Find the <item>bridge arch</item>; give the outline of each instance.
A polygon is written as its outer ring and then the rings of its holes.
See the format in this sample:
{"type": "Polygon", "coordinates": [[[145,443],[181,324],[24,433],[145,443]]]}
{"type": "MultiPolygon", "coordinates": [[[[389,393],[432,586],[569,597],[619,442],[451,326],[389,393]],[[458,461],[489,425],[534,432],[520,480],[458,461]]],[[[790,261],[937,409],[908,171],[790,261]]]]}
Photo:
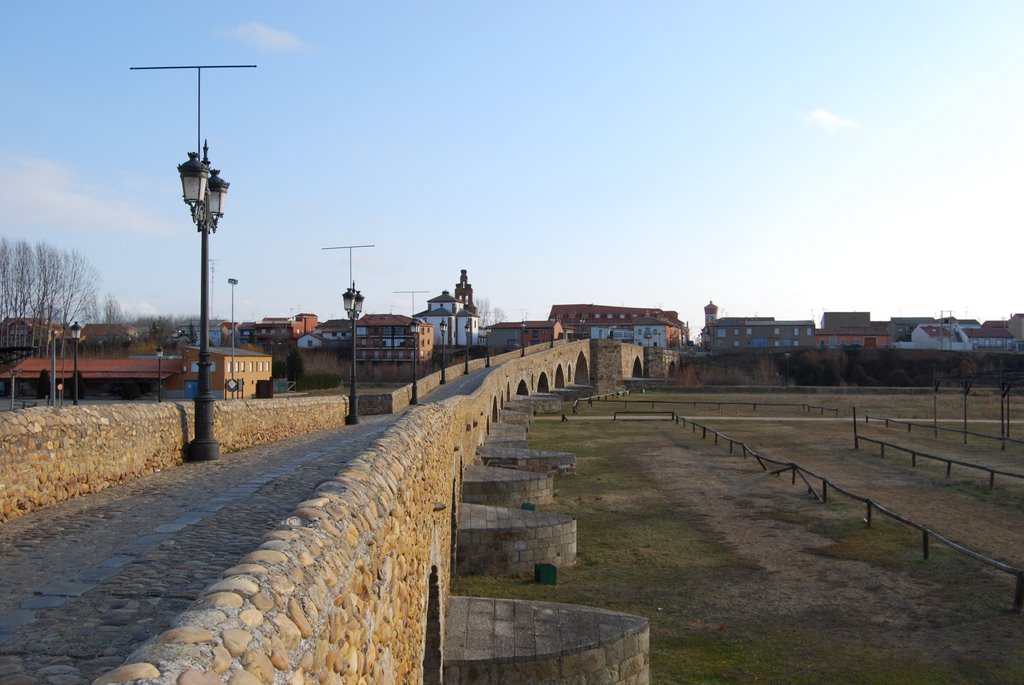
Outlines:
{"type": "Polygon", "coordinates": [[[676,376],[679,370],[675,361],[671,361],[668,368],[668,377],[672,378],[676,376]]]}
{"type": "Polygon", "coordinates": [[[590,380],[589,369],[586,356],[581,351],[577,357],[576,364],[575,383],[579,385],[590,385],[591,381],[590,380]]]}
{"type": "Polygon", "coordinates": [[[554,384],[555,388],[565,388],[565,381],[564,372],[561,364],[559,364],[555,371],[555,377],[554,384]]]}
{"type": "Polygon", "coordinates": [[[490,420],[488,424],[488,428],[491,422],[498,422],[498,406],[497,397],[492,397],[492,404],[490,416],[490,420]]]}
{"type": "Polygon", "coordinates": [[[634,378],[643,378],[643,367],[640,359],[638,355],[634,360],[632,370],[631,376],[634,378]]]}
{"type": "Polygon", "coordinates": [[[537,382],[537,392],[542,393],[546,393],[550,391],[547,373],[542,371],[537,382]]]}
{"type": "Polygon", "coordinates": [[[518,396],[529,396],[529,389],[527,385],[525,380],[520,380],[520,381],[517,387],[516,394],[518,396]]]}

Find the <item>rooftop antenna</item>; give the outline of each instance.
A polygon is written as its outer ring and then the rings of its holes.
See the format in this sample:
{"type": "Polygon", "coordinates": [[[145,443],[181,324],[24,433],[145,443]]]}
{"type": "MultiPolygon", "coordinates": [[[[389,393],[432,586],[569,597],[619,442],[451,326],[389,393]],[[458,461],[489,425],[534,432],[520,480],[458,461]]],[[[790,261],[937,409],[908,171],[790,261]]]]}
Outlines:
{"type": "Polygon", "coordinates": [[[350,281],[350,287],[354,290],[354,281],[352,277],[352,250],[359,248],[372,248],[376,245],[349,245],[345,246],[323,247],[322,250],[326,250],[345,249],[349,250],[350,281]]]}
{"type": "Polygon", "coordinates": [[[431,292],[424,290],[405,290],[401,291],[393,291],[393,293],[400,294],[411,294],[412,305],[411,316],[414,317],[416,316],[415,298],[415,294],[426,293],[431,292]]]}
{"type": "Polygon", "coordinates": [[[258,65],[204,65],[182,66],[162,66],[140,67],[130,67],[130,70],[164,70],[195,69],[197,76],[197,143],[196,147],[197,153],[200,149],[201,133],[201,75],[203,69],[224,69],[247,68],[256,68],[258,65]]]}
{"type": "Polygon", "coordinates": [[[517,309],[515,310],[521,313],[521,320],[525,322],[527,319],[528,314],[528,310],[526,309],[517,309]]]}

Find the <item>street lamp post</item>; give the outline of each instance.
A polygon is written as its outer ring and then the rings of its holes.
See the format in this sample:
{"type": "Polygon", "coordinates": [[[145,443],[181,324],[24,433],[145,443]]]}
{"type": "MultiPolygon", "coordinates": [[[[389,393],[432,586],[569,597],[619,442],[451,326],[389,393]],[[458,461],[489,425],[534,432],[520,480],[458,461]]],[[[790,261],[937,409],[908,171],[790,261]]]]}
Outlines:
{"type": "Polygon", "coordinates": [[[354,425],[359,423],[358,404],[356,388],[356,322],[361,312],[364,298],[360,292],[354,288],[354,281],[352,285],[344,294],[343,299],[344,307],[352,323],[352,339],[349,408],[349,412],[346,421],[346,425],[354,425]]]}
{"type": "Polygon", "coordinates": [[[70,328],[74,346],[73,353],[73,381],[72,385],[73,391],[73,405],[78,405],[79,394],[78,377],[78,350],[82,328],[76,320],[70,328]]]}
{"type": "Polygon", "coordinates": [[[417,367],[419,352],[419,333],[420,321],[414,317],[409,326],[409,333],[411,334],[413,342],[412,361],[413,376],[412,383],[412,392],[410,404],[418,404],[418,389],[417,384],[418,376],[417,367]]]}
{"type": "Polygon", "coordinates": [[[158,403],[162,403],[162,360],[164,351],[162,347],[156,347],[156,355],[158,362],[158,403]]]}
{"type": "Polygon", "coordinates": [[[441,321],[440,326],[442,341],[442,354],[441,363],[440,384],[446,384],[446,348],[448,324],[447,317],[441,321]]]}
{"type": "Polygon", "coordinates": [[[525,319],[521,325],[521,339],[520,343],[521,353],[521,357],[525,357],[526,335],[526,324],[525,319]]]}
{"type": "Polygon", "coordinates": [[[182,184],[184,202],[189,205],[193,221],[201,235],[200,336],[198,359],[198,393],[194,401],[195,411],[195,436],[189,446],[188,461],[206,461],[220,459],[220,446],[214,436],[213,412],[215,399],[212,390],[211,367],[209,347],[209,269],[209,234],[215,232],[219,220],[222,216],[229,183],[220,178],[218,170],[211,168],[208,156],[208,146],[204,141],[202,161],[197,151],[188,153],[189,160],[177,166],[182,184]]]}
{"type": "Polygon", "coordinates": [[[488,331],[484,342],[485,352],[485,360],[486,358],[485,367],[489,369],[491,365],[489,352],[490,346],[490,330],[488,327],[488,331]]]}
{"type": "Polygon", "coordinates": [[[469,360],[470,340],[472,328],[471,321],[467,319],[465,326],[465,332],[466,336],[465,349],[464,375],[469,375],[469,360]]]}
{"type": "Polygon", "coordinates": [[[234,298],[235,286],[238,284],[238,280],[234,278],[229,278],[228,282],[231,286],[231,373],[232,397],[237,397],[235,389],[237,386],[235,380],[235,331],[234,306],[234,298]]]}

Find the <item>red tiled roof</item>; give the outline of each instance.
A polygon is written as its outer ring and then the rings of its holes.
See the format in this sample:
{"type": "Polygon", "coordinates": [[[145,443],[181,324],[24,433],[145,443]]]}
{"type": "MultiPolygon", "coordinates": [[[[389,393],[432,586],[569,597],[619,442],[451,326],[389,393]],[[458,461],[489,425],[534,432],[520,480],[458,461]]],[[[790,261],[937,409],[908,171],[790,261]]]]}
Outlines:
{"type": "MultiPolygon", "coordinates": [[[[161,363],[155,358],[105,359],[78,358],[78,369],[84,379],[156,379],[159,371],[162,378],[167,378],[180,370],[181,360],[165,358],[161,363]]],[[[50,359],[33,358],[24,360],[15,367],[16,372],[22,377],[38,376],[43,370],[50,371],[50,359]]],[[[74,372],[74,364],[72,359],[56,360],[57,375],[70,377],[74,372]]]]}
{"type": "Polygon", "coordinates": [[[365,314],[357,320],[357,324],[370,325],[396,325],[407,326],[411,323],[412,318],[405,315],[383,314],[365,314]]]}
{"type": "Polygon", "coordinates": [[[969,338],[1005,339],[1011,339],[1014,337],[1007,328],[992,327],[984,326],[982,328],[976,329],[965,329],[965,332],[969,338]]]}

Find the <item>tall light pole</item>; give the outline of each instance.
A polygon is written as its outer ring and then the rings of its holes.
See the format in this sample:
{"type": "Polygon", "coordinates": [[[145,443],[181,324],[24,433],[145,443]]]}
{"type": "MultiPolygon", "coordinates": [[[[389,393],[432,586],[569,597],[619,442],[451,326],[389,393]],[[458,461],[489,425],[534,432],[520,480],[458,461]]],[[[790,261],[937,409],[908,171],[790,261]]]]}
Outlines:
{"type": "Polygon", "coordinates": [[[521,357],[525,357],[526,335],[526,322],[524,319],[521,325],[521,339],[520,343],[521,351],[521,357]]]}
{"type": "Polygon", "coordinates": [[[162,403],[162,360],[164,351],[162,347],[157,347],[155,352],[158,362],[158,403],[162,403]]]}
{"type": "Polygon", "coordinates": [[[469,371],[470,338],[472,329],[471,320],[467,319],[465,326],[465,352],[464,375],[468,375],[469,371]]]}
{"type": "Polygon", "coordinates": [[[441,320],[440,326],[442,342],[442,350],[441,367],[440,384],[446,384],[446,348],[448,325],[447,317],[441,320]]]}
{"type": "Polygon", "coordinates": [[[188,461],[206,461],[220,459],[220,447],[214,436],[213,412],[215,399],[212,390],[211,367],[208,336],[209,330],[209,310],[208,303],[209,281],[208,265],[209,261],[209,234],[216,231],[218,221],[222,217],[229,183],[220,178],[218,170],[211,168],[208,156],[208,146],[204,141],[202,161],[198,153],[190,152],[187,161],[178,166],[182,184],[184,202],[190,206],[192,218],[201,236],[200,339],[198,362],[198,393],[194,401],[195,411],[195,437],[189,446],[188,461]]]}
{"type": "Polygon", "coordinates": [[[232,397],[237,397],[236,392],[237,385],[235,381],[235,331],[234,306],[234,298],[235,286],[238,284],[238,280],[234,278],[229,278],[228,282],[231,286],[231,373],[232,397]]]}
{"type": "Polygon", "coordinates": [[[78,405],[79,394],[78,377],[78,350],[82,328],[76,320],[70,328],[74,347],[73,352],[73,381],[72,385],[73,391],[73,405],[78,405]]]}
{"type": "Polygon", "coordinates": [[[354,288],[354,283],[347,289],[343,296],[344,307],[352,323],[352,341],[349,404],[349,411],[346,421],[346,425],[354,425],[359,423],[358,404],[356,389],[356,322],[361,312],[364,298],[360,292],[354,288]]]}
{"type": "Polygon", "coordinates": [[[412,365],[413,371],[411,404],[418,404],[418,391],[417,384],[418,376],[417,367],[419,352],[419,333],[420,321],[414,317],[409,326],[409,332],[412,337],[413,343],[413,352],[412,365]]]}

